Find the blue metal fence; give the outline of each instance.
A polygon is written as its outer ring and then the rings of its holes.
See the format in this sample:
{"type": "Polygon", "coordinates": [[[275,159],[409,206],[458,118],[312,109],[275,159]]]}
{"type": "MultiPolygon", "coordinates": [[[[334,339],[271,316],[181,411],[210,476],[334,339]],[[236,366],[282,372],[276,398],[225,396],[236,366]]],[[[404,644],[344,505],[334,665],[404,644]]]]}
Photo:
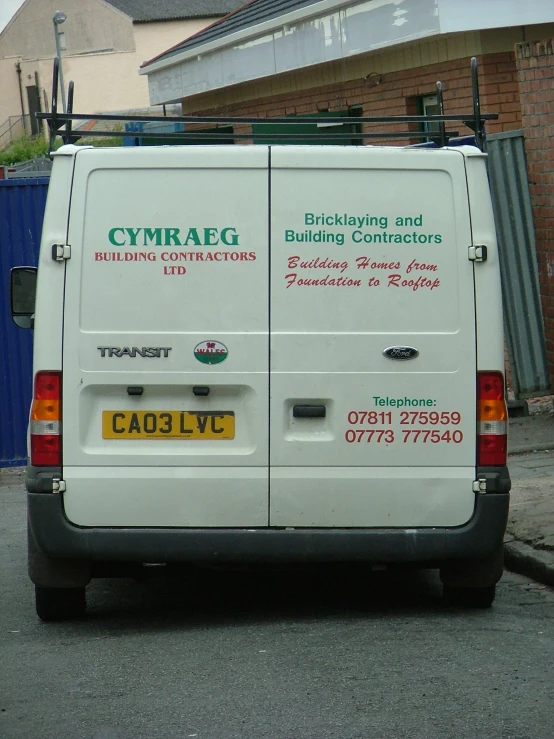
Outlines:
{"type": "Polygon", "coordinates": [[[49,178],[0,180],[0,466],[13,466],[25,464],[27,455],[26,444],[27,427],[32,385],[32,331],[17,328],[11,318],[9,280],[12,266],[36,266],[42,230],[42,225],[49,178]]]}

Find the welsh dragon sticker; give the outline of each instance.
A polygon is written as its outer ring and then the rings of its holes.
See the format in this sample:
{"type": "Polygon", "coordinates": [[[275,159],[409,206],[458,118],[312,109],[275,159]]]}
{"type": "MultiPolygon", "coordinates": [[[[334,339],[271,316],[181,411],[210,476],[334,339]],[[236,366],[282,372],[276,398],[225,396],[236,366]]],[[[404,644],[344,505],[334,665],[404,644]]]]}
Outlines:
{"type": "Polygon", "coordinates": [[[223,362],[228,357],[228,349],[223,343],[216,341],[203,341],[196,346],[194,350],[194,355],[198,361],[204,364],[213,365],[223,362]]]}

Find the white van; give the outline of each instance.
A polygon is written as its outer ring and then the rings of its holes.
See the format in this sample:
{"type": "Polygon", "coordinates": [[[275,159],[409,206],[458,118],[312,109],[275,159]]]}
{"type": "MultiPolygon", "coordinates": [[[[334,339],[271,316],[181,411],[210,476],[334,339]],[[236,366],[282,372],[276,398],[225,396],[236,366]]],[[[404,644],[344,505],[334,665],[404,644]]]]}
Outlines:
{"type": "Polygon", "coordinates": [[[484,153],[472,146],[436,149],[326,146],[184,146],[101,149],[66,144],[55,155],[44,223],[34,306],[32,269],[15,268],[12,280],[13,313],[19,325],[30,325],[34,313],[34,398],[31,411],[27,480],[29,521],[29,575],[36,586],[37,613],[44,621],[77,616],[85,611],[85,587],[96,574],[116,574],[124,563],[321,562],[413,563],[438,568],[450,602],[489,607],[502,572],[502,545],[508,510],[510,481],[506,465],[507,413],[504,397],[504,354],[499,265],[484,153]]]}

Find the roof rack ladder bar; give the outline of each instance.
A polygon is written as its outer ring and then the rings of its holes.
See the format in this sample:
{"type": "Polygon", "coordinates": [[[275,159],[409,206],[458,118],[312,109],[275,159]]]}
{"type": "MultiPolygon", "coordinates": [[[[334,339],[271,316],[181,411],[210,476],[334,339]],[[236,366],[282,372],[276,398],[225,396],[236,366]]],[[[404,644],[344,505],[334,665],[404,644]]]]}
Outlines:
{"type": "MultiPolygon", "coordinates": [[[[436,85],[437,95],[437,102],[439,110],[439,115],[444,115],[443,94],[442,84],[441,81],[437,81],[436,85]]],[[[448,141],[446,134],[446,129],[445,122],[441,121],[439,124],[439,134],[440,146],[443,147],[447,145],[448,141]]]]}
{"type": "MultiPolygon", "coordinates": [[[[289,116],[285,118],[278,116],[269,118],[256,116],[171,116],[169,120],[173,122],[212,124],[214,125],[262,123],[295,125],[299,124],[314,125],[314,116],[289,116]]],[[[358,117],[354,119],[356,123],[367,123],[371,124],[384,123],[419,123],[431,121],[460,122],[470,118],[469,127],[474,126],[473,111],[464,115],[449,114],[444,116],[436,115],[413,115],[358,117]]],[[[147,115],[105,114],[91,113],[79,114],[73,113],[71,117],[76,121],[87,121],[92,118],[98,121],[142,121],[167,123],[168,117],[147,115]]],[[[318,116],[317,122],[336,123],[337,117],[318,116]]],[[[480,114],[481,121],[498,119],[498,114],[480,114]]],[[[62,126],[69,116],[60,112],[56,118],[62,126]]],[[[48,119],[52,114],[37,113],[38,119],[48,119]]]]}
{"type": "MultiPolygon", "coordinates": [[[[72,132],[72,126],[73,122],[71,118],[69,118],[66,123],[66,132],[63,138],[65,144],[71,143],[78,138],[72,132]]],[[[72,80],[69,82],[68,89],[67,112],[70,117],[73,113],[74,87],[74,83],[72,80]]]]}
{"type": "Polygon", "coordinates": [[[485,143],[484,121],[482,120],[480,112],[480,101],[478,75],[478,65],[476,57],[472,57],[471,62],[472,91],[473,95],[474,127],[476,146],[482,151],[484,151],[485,143]]]}
{"type": "Polygon", "coordinates": [[[59,58],[55,56],[53,66],[52,98],[51,115],[47,120],[49,129],[49,149],[51,155],[54,148],[54,144],[57,132],[57,103],[59,79],[59,58]]]}

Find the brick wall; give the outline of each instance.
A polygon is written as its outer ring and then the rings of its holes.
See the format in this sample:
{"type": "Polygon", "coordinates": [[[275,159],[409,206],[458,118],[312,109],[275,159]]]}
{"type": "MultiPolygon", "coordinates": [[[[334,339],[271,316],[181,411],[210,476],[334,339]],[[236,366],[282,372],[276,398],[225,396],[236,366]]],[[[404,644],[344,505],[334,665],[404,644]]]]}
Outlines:
{"type": "Polygon", "coordinates": [[[554,388],[554,39],[545,41],[520,43],[516,47],[516,60],[518,72],[522,115],[522,124],[525,134],[525,143],[535,230],[540,286],[551,384],[554,388]]]}
{"type": "Polygon", "coordinates": [[[498,121],[488,122],[487,127],[488,133],[497,133],[521,128],[521,109],[519,87],[514,52],[504,53],[483,55],[479,60],[480,89],[483,112],[495,112],[499,114],[498,121]]]}
{"type": "MultiPolygon", "coordinates": [[[[417,97],[436,93],[436,80],[442,81],[445,114],[454,114],[472,111],[472,99],[470,59],[464,58],[409,70],[384,74],[379,84],[373,85],[378,77],[324,85],[311,89],[271,96],[261,96],[248,101],[205,110],[194,109],[195,114],[257,115],[268,117],[314,113],[321,110],[337,111],[361,105],[364,116],[398,115],[415,114],[417,97]]],[[[479,59],[480,73],[481,107],[483,112],[497,112],[501,115],[498,121],[490,122],[487,127],[489,133],[520,128],[521,124],[517,73],[514,53],[504,52],[484,55],[479,59]]],[[[388,126],[373,126],[366,131],[405,131],[405,125],[388,126]]],[[[472,133],[468,129],[457,124],[446,126],[452,130],[454,125],[461,135],[472,133]]],[[[190,111],[186,98],[183,102],[184,115],[190,111]]],[[[404,144],[408,142],[391,139],[382,143],[397,143],[404,144]]],[[[412,139],[408,143],[415,143],[417,139],[412,139]]],[[[241,132],[249,130],[241,128],[241,132]]]]}

